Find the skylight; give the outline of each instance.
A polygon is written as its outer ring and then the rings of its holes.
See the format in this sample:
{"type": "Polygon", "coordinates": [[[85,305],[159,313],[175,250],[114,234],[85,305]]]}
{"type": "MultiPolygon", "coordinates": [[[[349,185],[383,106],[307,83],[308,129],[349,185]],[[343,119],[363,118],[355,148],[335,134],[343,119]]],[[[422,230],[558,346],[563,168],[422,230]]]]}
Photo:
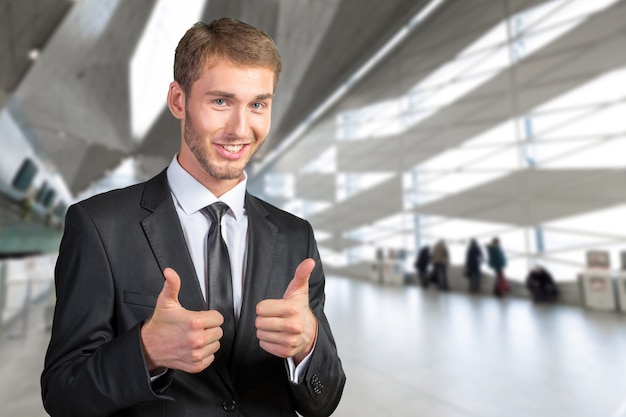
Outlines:
{"type": "Polygon", "coordinates": [[[507,34],[507,21],[501,22],[488,32],[466,48],[453,59],[411,88],[405,95],[344,112],[337,116],[337,135],[340,140],[361,140],[404,132],[441,109],[455,102],[527,56],[554,41],[582,24],[592,15],[616,3],[619,0],[599,0],[592,2],[581,0],[553,0],[553,1],[519,13],[507,20],[516,24],[516,32],[507,34]],[[516,58],[510,60],[508,48],[516,47],[516,58]]]}
{"type": "Polygon", "coordinates": [[[183,2],[174,0],[159,0],[154,9],[140,41],[130,62],[131,120],[131,130],[134,140],[140,142],[151,127],[165,106],[168,87],[173,78],[173,66],[174,52],[178,42],[185,32],[189,28],[200,19],[202,13],[205,0],[187,0],[183,2]]]}

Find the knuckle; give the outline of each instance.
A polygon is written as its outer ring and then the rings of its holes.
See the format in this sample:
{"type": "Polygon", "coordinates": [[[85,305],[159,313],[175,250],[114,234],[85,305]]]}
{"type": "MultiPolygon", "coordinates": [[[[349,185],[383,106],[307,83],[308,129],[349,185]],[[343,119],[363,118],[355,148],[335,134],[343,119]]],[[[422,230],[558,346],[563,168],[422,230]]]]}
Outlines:
{"type": "Polygon", "coordinates": [[[296,306],[292,304],[288,304],[286,307],[285,312],[286,310],[287,315],[292,316],[293,316],[297,315],[299,311],[297,307],[298,306],[296,306]]]}
{"type": "Polygon", "coordinates": [[[195,365],[192,366],[198,366],[198,363],[201,363],[203,360],[205,356],[200,351],[196,350],[195,350],[190,353],[190,358],[191,362],[195,365]]]}
{"type": "Polygon", "coordinates": [[[196,349],[202,347],[205,343],[204,339],[201,334],[197,334],[197,335],[190,336],[190,346],[192,349],[196,349]]]}
{"type": "Polygon", "coordinates": [[[194,330],[199,329],[203,327],[203,324],[201,318],[197,317],[194,317],[190,319],[188,323],[188,326],[190,330],[194,330]]]}
{"type": "Polygon", "coordinates": [[[303,329],[302,323],[301,322],[292,320],[287,322],[285,326],[287,331],[290,333],[294,334],[298,334],[302,333],[303,329]]]}

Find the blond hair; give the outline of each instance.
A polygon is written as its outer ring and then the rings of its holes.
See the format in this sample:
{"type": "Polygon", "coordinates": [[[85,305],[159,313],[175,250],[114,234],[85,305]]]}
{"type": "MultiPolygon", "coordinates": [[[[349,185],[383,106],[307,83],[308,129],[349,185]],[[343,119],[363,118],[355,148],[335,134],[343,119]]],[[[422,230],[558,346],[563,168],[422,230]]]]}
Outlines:
{"type": "Polygon", "coordinates": [[[274,85],[275,89],[282,67],[281,58],[272,38],[261,30],[236,19],[230,18],[220,18],[209,23],[199,22],[191,27],[180,40],[176,49],[174,64],[174,80],[180,84],[184,92],[188,95],[194,82],[199,78],[203,67],[209,68],[216,64],[219,59],[226,59],[239,65],[265,67],[271,69],[275,73],[274,85]]]}

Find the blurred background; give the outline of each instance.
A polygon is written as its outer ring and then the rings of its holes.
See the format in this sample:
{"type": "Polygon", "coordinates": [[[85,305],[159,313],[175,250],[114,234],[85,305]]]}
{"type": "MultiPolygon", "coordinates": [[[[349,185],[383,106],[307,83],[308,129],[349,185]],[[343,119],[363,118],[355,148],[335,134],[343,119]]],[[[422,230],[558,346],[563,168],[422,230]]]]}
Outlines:
{"type": "MultiPolygon", "coordinates": [[[[170,115],[165,103],[176,43],[193,23],[231,15],[263,29],[275,39],[284,63],[274,103],[272,133],[248,168],[250,192],[309,221],[313,225],[327,275],[362,282],[384,283],[385,262],[392,262],[401,285],[410,285],[415,274],[414,262],[420,248],[444,239],[450,252],[451,289],[465,289],[462,275],[466,248],[473,237],[483,246],[497,235],[508,259],[507,273],[516,295],[524,296],[524,279],[536,263],[548,268],[562,291],[561,301],[568,306],[584,306],[579,274],[587,268],[591,253],[599,253],[609,274],[626,267],[626,0],[0,0],[0,329],[0,355],[10,338],[23,336],[26,308],[43,300],[45,318],[52,303],[52,272],[68,205],[94,194],[146,180],[166,167],[180,144],[179,122],[170,115]]],[[[0,374],[1,385],[16,377],[7,370],[0,374]]]]}

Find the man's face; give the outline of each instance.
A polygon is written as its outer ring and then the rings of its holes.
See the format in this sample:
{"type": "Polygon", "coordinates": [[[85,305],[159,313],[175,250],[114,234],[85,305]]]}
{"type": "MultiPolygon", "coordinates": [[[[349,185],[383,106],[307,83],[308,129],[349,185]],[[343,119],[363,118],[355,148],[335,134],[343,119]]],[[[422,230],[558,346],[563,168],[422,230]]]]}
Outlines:
{"type": "Polygon", "coordinates": [[[243,170],[253,155],[265,140],[270,130],[271,118],[271,107],[274,88],[274,74],[272,70],[261,67],[240,66],[222,59],[213,67],[204,69],[199,79],[193,84],[190,92],[185,99],[185,114],[183,122],[183,140],[179,157],[180,164],[197,178],[202,178],[211,182],[220,181],[231,181],[234,185],[243,179],[243,170]]]}

